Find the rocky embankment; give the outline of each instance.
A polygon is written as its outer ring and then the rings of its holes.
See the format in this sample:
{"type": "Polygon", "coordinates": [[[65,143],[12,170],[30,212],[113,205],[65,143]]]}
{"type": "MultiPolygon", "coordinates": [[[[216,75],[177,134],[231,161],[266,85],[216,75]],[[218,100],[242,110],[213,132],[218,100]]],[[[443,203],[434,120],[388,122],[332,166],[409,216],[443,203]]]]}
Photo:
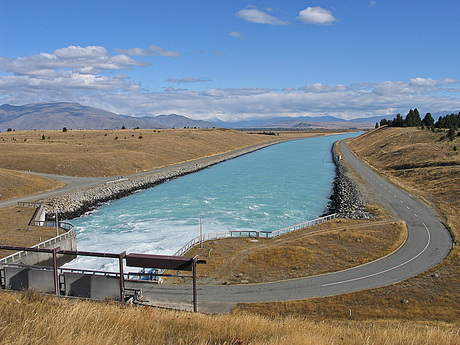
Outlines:
{"type": "Polygon", "coordinates": [[[339,217],[355,219],[374,219],[375,217],[364,209],[367,202],[355,183],[348,174],[348,169],[341,158],[339,153],[336,148],[338,142],[333,145],[332,151],[333,159],[336,165],[336,176],[334,180],[332,193],[328,207],[331,213],[337,213],[339,217]]]}
{"type": "Polygon", "coordinates": [[[103,203],[121,198],[129,195],[137,191],[153,187],[166,181],[191,173],[201,170],[213,165],[248,153],[273,144],[274,143],[269,143],[237,151],[198,163],[191,162],[190,164],[179,168],[172,168],[169,170],[145,175],[125,180],[99,186],[89,189],[73,192],[44,200],[46,216],[52,219],[57,211],[59,219],[65,219],[69,220],[80,216],[98,207],[103,203]]]}

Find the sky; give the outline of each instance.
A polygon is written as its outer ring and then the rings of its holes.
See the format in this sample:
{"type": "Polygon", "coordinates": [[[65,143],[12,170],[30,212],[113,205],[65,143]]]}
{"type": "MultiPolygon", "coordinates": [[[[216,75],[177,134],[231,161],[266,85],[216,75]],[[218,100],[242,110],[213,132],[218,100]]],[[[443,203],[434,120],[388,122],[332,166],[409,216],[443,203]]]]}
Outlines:
{"type": "Polygon", "coordinates": [[[22,105],[29,103],[62,101],[79,103],[131,116],[155,116],[163,114],[180,114],[194,119],[230,121],[288,116],[334,116],[345,119],[404,114],[416,107],[423,116],[426,112],[455,111],[460,110],[460,0],[335,0],[289,1],[191,0],[39,0],[0,0],[0,104],[22,105]]]}

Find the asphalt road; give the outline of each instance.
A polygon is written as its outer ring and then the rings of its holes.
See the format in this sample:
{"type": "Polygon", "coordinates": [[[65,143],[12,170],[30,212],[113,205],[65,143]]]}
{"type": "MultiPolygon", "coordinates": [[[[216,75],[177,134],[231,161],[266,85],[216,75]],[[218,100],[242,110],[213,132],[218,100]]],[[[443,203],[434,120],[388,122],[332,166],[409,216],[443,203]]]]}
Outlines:
{"type": "MultiPolygon", "coordinates": [[[[375,193],[389,204],[407,224],[408,230],[408,237],[406,242],[399,250],[388,256],[373,262],[354,268],[334,273],[271,283],[257,284],[211,286],[198,286],[199,308],[204,311],[212,310],[212,306],[220,304],[229,308],[237,302],[257,302],[294,300],[335,295],[384,286],[398,282],[423,272],[435,266],[446,258],[452,248],[452,239],[448,231],[431,208],[420,200],[399,189],[381,177],[351,153],[344,141],[341,141],[342,157],[375,189],[375,193]]],[[[154,285],[150,287],[146,285],[142,289],[149,300],[170,301],[177,300],[190,301],[191,295],[191,286],[154,285]]]]}

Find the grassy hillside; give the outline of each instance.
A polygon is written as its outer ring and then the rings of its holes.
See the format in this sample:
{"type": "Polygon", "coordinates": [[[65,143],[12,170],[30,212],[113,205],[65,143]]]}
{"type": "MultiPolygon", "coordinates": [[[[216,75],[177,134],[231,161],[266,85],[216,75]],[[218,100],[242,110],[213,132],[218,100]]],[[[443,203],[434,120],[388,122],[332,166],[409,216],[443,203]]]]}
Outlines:
{"type": "Polygon", "coordinates": [[[62,175],[92,177],[126,175],[223,153],[250,146],[277,140],[282,140],[300,137],[310,137],[334,133],[330,131],[282,132],[278,135],[251,134],[239,131],[224,129],[169,129],[163,130],[141,129],[125,129],[123,130],[69,130],[65,132],[58,130],[16,131],[0,133],[0,168],[14,170],[29,171],[62,175]]]}
{"type": "Polygon", "coordinates": [[[30,170],[37,172],[73,176],[113,176],[130,174],[149,170],[164,166],[230,151],[275,139],[265,135],[252,135],[231,130],[199,130],[178,129],[174,130],[140,130],[126,129],[124,130],[107,130],[93,131],[89,130],[47,131],[31,131],[9,132],[0,133],[0,168],[16,170],[30,170]]]}
{"type": "Polygon", "coordinates": [[[0,168],[0,201],[33,194],[62,187],[65,183],[58,181],[52,180],[44,177],[27,174],[0,168]]]}
{"type": "Polygon", "coordinates": [[[458,137],[453,142],[447,139],[444,132],[436,133],[426,130],[421,130],[414,128],[390,128],[385,127],[369,132],[350,141],[350,146],[356,154],[370,165],[377,171],[401,187],[416,195],[420,196],[436,209],[450,228],[456,235],[458,241],[460,233],[460,156],[459,151],[454,150],[454,146],[460,148],[460,141],[458,137]]]}

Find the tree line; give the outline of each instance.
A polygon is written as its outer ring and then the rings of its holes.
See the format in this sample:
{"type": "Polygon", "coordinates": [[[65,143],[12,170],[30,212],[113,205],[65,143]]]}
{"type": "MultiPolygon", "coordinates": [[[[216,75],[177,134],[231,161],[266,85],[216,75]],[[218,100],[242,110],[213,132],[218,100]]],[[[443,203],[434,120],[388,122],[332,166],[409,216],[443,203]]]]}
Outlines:
{"type": "Polygon", "coordinates": [[[452,114],[439,117],[436,123],[430,112],[426,114],[422,120],[418,110],[415,108],[413,111],[411,108],[409,112],[404,119],[399,112],[393,120],[382,119],[379,124],[377,122],[375,128],[385,125],[391,127],[420,127],[423,129],[427,128],[433,131],[437,129],[448,129],[448,136],[450,140],[454,139],[456,135],[456,130],[460,129],[460,112],[457,114],[452,114]]]}
{"type": "MultiPolygon", "coordinates": [[[[380,126],[387,125],[387,126],[392,127],[417,127],[428,128],[433,130],[436,128],[442,129],[440,128],[448,129],[452,128],[457,129],[460,127],[460,114],[453,114],[442,116],[435,122],[430,112],[426,114],[422,120],[418,110],[415,108],[413,111],[411,108],[409,112],[404,119],[399,112],[393,120],[381,119],[380,126]]],[[[376,127],[380,125],[376,123],[376,127]]]]}

